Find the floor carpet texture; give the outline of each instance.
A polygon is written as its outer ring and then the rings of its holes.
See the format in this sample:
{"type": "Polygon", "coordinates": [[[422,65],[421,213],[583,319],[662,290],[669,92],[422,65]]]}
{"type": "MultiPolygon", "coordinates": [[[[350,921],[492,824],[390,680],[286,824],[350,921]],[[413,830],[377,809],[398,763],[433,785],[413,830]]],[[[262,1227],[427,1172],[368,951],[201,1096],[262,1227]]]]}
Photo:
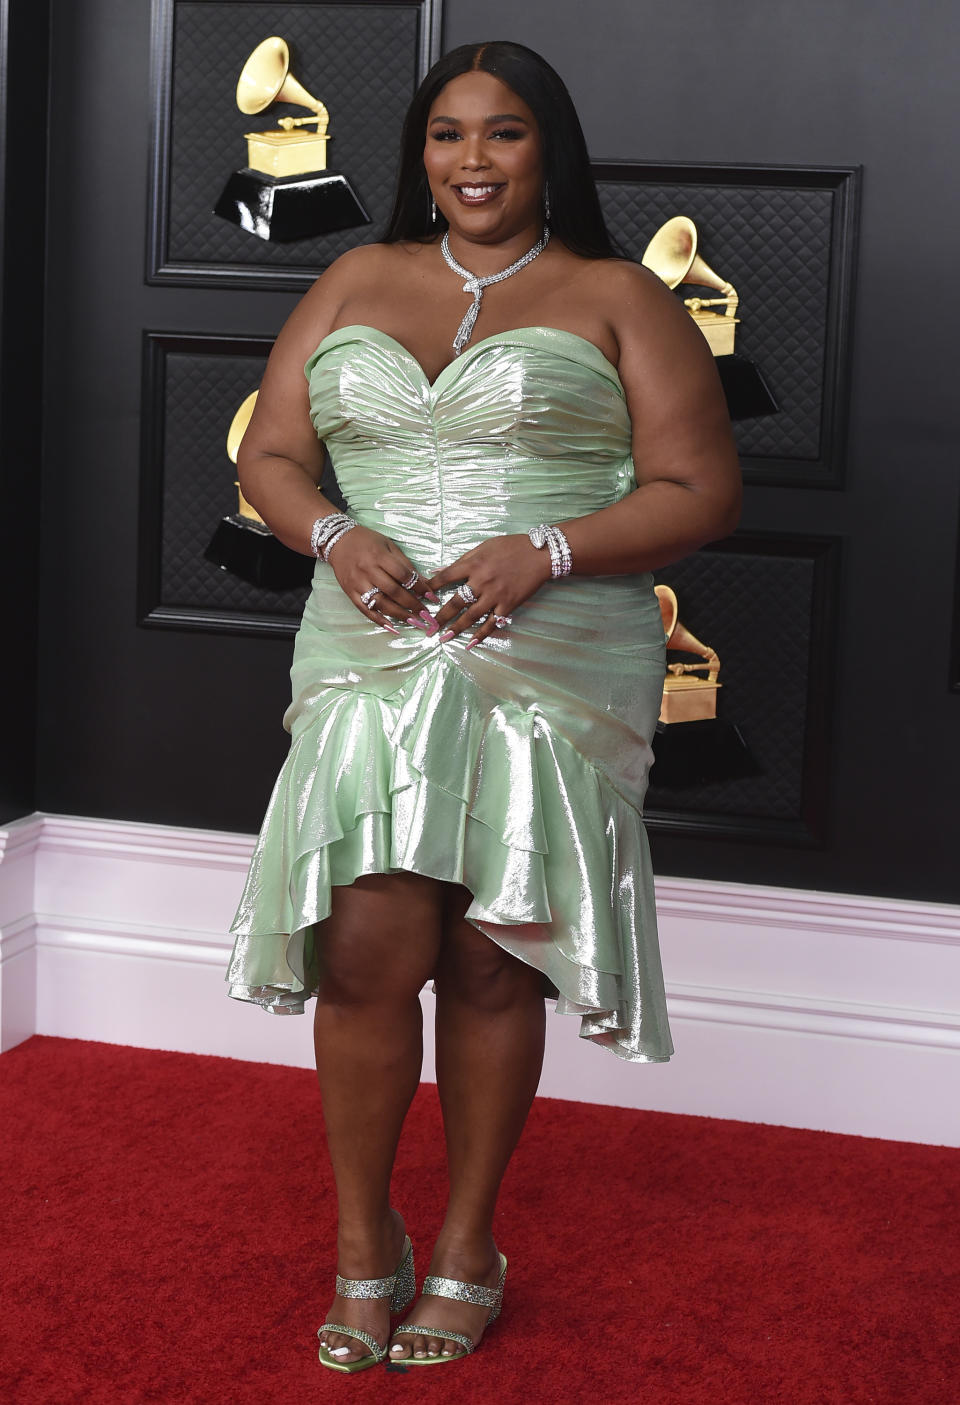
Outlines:
{"type": "MultiPolygon", "coordinates": [[[[314,1074],[299,1069],[37,1036],[0,1056],[1,1271],[0,1400],[11,1405],[149,1402],[239,1405],[338,1401],[627,1402],[634,1405],[957,1405],[960,1400],[960,1150],[780,1127],[538,1099],[503,1185],[496,1236],[510,1263],[503,1312],[473,1357],[434,1368],[381,1367],[350,1377],[318,1366],[315,1333],[333,1297],[335,1206],[314,1074]]],[[[407,1120],[394,1175],[394,1203],[405,1216],[423,1275],[444,1208],[443,1138],[436,1090],[422,1084],[407,1120]]]]}

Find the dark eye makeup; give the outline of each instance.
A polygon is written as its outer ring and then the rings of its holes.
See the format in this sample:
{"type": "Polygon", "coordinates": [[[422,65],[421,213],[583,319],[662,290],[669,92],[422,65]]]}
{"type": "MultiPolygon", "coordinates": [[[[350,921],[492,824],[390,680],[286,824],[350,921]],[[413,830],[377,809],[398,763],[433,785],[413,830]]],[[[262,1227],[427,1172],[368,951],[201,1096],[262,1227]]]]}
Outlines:
{"type": "MultiPolygon", "coordinates": [[[[491,138],[503,140],[519,140],[527,135],[526,131],[518,128],[499,128],[490,133],[491,138]]],[[[430,134],[432,139],[440,141],[460,140],[462,135],[456,128],[440,128],[432,130],[430,134]]]]}

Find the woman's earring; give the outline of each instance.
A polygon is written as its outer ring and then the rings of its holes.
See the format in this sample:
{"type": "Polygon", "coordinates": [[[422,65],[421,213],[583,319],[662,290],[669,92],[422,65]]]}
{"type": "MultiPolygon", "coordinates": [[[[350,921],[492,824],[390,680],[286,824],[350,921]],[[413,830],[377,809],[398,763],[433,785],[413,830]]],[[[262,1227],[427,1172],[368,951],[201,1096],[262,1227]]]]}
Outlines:
{"type": "Polygon", "coordinates": [[[551,207],[550,200],[549,185],[545,183],[544,192],[544,206],[545,220],[549,222],[551,215],[551,207]]]}
{"type": "Polygon", "coordinates": [[[435,199],[431,199],[431,224],[435,226],[437,219],[437,208],[435,199]]]}

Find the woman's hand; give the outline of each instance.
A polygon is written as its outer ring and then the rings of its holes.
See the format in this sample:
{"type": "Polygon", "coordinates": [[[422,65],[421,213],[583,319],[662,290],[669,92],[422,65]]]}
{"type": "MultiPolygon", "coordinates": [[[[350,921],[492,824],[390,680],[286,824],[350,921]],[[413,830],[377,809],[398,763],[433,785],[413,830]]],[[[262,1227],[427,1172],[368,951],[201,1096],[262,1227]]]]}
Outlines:
{"type": "Polygon", "coordinates": [[[436,624],[449,638],[473,627],[474,637],[466,648],[479,644],[498,628],[495,619],[506,617],[551,577],[551,563],[549,551],[535,548],[526,533],[488,538],[430,578],[427,584],[433,591],[464,582],[477,599],[468,604],[456,593],[436,615],[436,624]]]}
{"type": "Polygon", "coordinates": [[[388,619],[415,623],[432,634],[435,628],[422,618],[423,598],[437,600],[427,581],[422,579],[411,562],[395,543],[379,533],[359,525],[346,532],[334,545],[329,554],[328,561],[341,588],[363,615],[382,628],[398,633],[388,619]],[[360,598],[372,590],[378,592],[369,606],[360,598]]]}

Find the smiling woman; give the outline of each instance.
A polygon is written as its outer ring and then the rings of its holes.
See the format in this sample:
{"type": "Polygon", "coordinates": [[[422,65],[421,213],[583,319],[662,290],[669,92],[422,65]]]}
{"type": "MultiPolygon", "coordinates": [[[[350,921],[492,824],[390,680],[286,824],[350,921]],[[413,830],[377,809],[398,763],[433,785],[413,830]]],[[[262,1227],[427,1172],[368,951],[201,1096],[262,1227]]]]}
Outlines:
{"type": "Polygon", "coordinates": [[[339,1201],[339,1271],[330,1319],[320,1330],[322,1364],[345,1372],[366,1369],[385,1358],[390,1309],[408,1308],[414,1293],[412,1246],[388,1192],[397,1140],[422,1067],[420,988],[435,981],[437,1077],[444,1114],[450,1197],[421,1297],[394,1336],[391,1358],[436,1365],[472,1351],[499,1311],[507,1264],[491,1232],[498,1190],[538,1085],[543,1052],[545,992],[580,1023],[580,1037],[628,1061],[665,1062],[672,1054],[657,940],[652,875],[641,815],[664,671],[664,630],[649,571],[732,529],[739,507],[739,472],[722,393],[706,341],[656,277],[615,255],[603,222],[578,119],[560,77],[533,51],[503,41],[454,50],[428,74],[406,117],[396,203],[383,243],[345,254],[308,292],[279,335],[238,461],[242,493],[286,544],[319,558],[293,655],[290,753],[269,804],[236,920],[229,993],[277,1013],[299,1013],[314,993],[317,1070],[339,1201]],[[325,443],[349,510],[339,514],[318,492],[325,443]]]}

